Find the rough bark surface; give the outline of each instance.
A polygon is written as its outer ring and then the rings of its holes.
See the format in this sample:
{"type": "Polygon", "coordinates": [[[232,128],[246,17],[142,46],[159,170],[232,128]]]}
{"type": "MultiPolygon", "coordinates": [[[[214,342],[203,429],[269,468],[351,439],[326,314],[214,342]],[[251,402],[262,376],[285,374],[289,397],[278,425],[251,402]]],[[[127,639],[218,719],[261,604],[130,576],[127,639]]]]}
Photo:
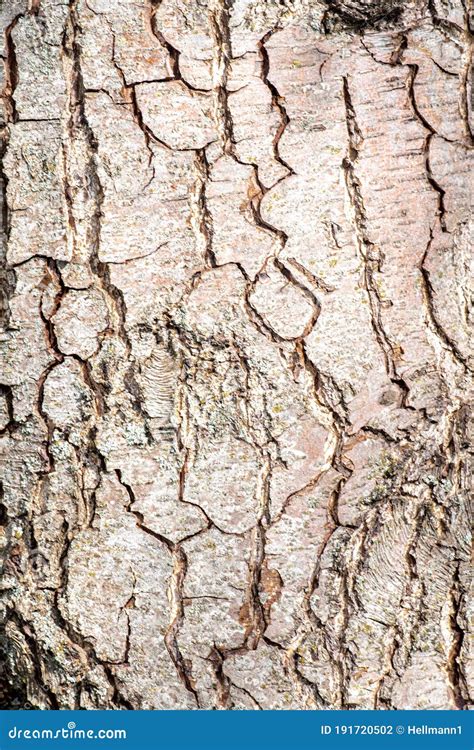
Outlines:
{"type": "Polygon", "coordinates": [[[0,415],[1,487],[1,701],[3,707],[157,709],[468,708],[474,688],[469,682],[469,530],[468,491],[473,361],[469,346],[474,141],[471,103],[473,15],[465,0],[327,0],[3,0],[0,4],[3,71],[2,157],[3,241],[0,415]]]}

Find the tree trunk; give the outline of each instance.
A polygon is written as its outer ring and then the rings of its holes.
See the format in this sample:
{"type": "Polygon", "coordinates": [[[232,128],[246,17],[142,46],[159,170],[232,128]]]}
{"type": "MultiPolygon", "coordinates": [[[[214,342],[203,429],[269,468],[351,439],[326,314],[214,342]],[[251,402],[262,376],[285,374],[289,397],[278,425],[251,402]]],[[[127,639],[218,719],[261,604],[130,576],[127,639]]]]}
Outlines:
{"type": "Polygon", "coordinates": [[[470,95],[472,19],[464,0],[201,0],[29,0],[2,0],[3,114],[2,146],[3,238],[1,369],[1,654],[0,699],[3,707],[164,709],[467,708],[470,704],[467,591],[469,550],[468,469],[472,361],[468,338],[473,144],[470,95]]]}

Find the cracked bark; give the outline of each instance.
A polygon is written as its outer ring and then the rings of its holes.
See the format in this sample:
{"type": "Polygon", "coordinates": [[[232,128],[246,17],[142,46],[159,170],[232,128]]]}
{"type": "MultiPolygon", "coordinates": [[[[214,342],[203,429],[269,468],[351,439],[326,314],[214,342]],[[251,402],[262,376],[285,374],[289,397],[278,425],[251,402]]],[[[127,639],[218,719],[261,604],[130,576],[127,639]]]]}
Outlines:
{"type": "Polygon", "coordinates": [[[472,27],[462,2],[276,2],[132,0],[14,0],[1,10],[3,79],[1,125],[2,235],[0,369],[0,663],[1,707],[153,709],[471,708],[473,688],[469,670],[469,476],[472,388],[469,270],[472,224],[472,27]]]}

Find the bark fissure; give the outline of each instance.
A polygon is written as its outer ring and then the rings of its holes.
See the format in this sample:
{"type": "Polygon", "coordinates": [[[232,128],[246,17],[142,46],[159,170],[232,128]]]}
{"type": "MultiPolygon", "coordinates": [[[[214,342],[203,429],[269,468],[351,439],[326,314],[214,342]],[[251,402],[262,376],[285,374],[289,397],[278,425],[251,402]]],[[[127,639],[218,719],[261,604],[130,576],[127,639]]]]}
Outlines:
{"type": "Polygon", "coordinates": [[[394,347],[384,328],[382,318],[382,302],[373,278],[375,272],[380,272],[382,268],[383,258],[368,236],[366,229],[367,223],[360,182],[356,174],[356,165],[363,136],[358,125],[355,112],[351,98],[348,77],[343,77],[343,89],[349,145],[348,154],[343,163],[348,194],[352,205],[358,248],[364,263],[364,284],[370,304],[372,328],[383,355],[388,376],[401,390],[401,405],[406,407],[409,393],[409,388],[405,381],[398,375],[394,357],[394,347]]]}

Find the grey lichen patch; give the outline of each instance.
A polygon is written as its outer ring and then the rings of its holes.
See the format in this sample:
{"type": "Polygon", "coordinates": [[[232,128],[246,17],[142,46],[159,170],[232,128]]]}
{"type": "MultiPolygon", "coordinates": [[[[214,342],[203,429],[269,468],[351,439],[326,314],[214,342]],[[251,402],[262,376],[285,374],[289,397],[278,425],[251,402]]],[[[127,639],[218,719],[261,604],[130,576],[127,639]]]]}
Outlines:
{"type": "Polygon", "coordinates": [[[60,350],[67,355],[75,354],[82,359],[87,359],[99,349],[99,334],[103,333],[107,327],[109,322],[108,308],[103,295],[99,290],[93,289],[85,291],[70,290],[62,298],[60,307],[52,318],[60,350]]]}
{"type": "Polygon", "coordinates": [[[82,365],[74,359],[67,358],[64,362],[59,364],[51,370],[45,381],[43,392],[43,410],[57,427],[71,427],[77,424],[84,424],[92,417],[94,409],[94,398],[90,388],[84,380],[82,365]]]}
{"type": "Polygon", "coordinates": [[[404,459],[398,455],[395,455],[388,450],[382,452],[377,459],[371,462],[371,468],[368,474],[368,478],[376,483],[368,496],[364,499],[364,503],[368,505],[372,505],[389,498],[397,485],[400,486],[403,475],[402,471],[404,464],[404,459]]]}
{"type": "Polygon", "coordinates": [[[316,18],[321,22],[324,12],[324,2],[309,0],[272,0],[262,3],[257,0],[246,1],[235,3],[231,19],[231,24],[238,28],[241,24],[245,26],[251,31],[263,37],[268,32],[295,22],[301,25],[303,35],[309,18],[316,27],[316,18]]]}
{"type": "Polygon", "coordinates": [[[62,260],[70,260],[70,255],[66,243],[66,229],[62,183],[61,127],[59,123],[34,121],[17,124],[10,136],[8,151],[4,158],[4,169],[8,178],[7,197],[10,213],[10,225],[7,258],[12,265],[23,261],[36,255],[46,256],[62,260]]]}
{"type": "Polygon", "coordinates": [[[61,69],[61,36],[67,17],[67,5],[63,3],[56,3],[51,0],[42,0],[41,14],[27,13],[22,15],[12,32],[12,38],[18,70],[15,94],[16,109],[20,120],[43,120],[54,119],[59,120],[66,104],[66,84],[61,69]],[[31,87],[35,87],[36,97],[31,97],[31,87]]]}

